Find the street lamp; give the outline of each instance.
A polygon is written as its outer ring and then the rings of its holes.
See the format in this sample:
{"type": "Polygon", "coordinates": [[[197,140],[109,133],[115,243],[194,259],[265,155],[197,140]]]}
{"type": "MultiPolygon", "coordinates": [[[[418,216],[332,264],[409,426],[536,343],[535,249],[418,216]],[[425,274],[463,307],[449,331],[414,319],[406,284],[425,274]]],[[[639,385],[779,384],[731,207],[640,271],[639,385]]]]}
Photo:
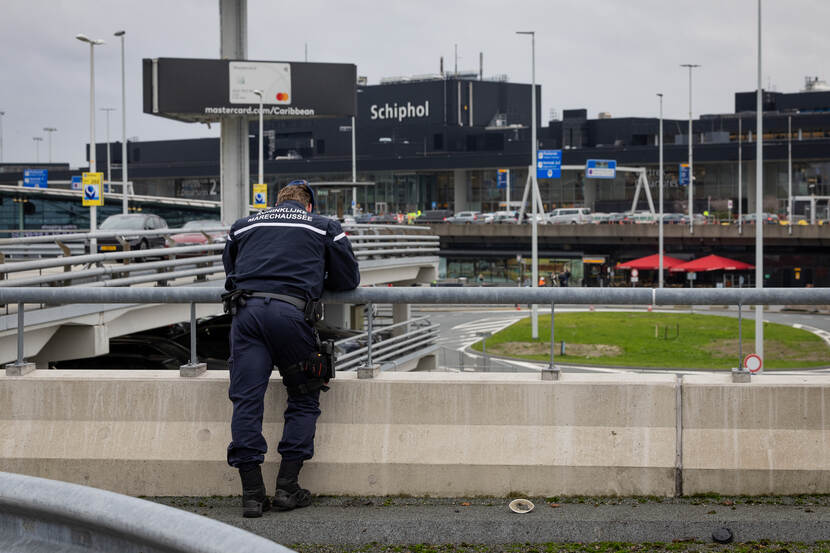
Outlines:
{"type": "Polygon", "coordinates": [[[663,175],[664,171],[663,164],[663,93],[657,93],[659,100],[659,238],[658,242],[659,256],[659,288],[664,288],[664,244],[663,222],[664,215],[663,184],[663,175]]]}
{"type": "Polygon", "coordinates": [[[49,163],[52,163],[52,149],[51,145],[52,141],[52,133],[57,131],[57,128],[51,127],[46,127],[42,130],[47,133],[48,141],[49,163]]]}
{"type": "MultiPolygon", "coordinates": [[[[94,46],[103,45],[105,41],[98,39],[91,39],[83,34],[78,34],[75,38],[82,42],[89,44],[90,48],[90,135],[89,158],[89,173],[96,173],[95,116],[94,71],[94,46]]],[[[97,229],[97,206],[90,206],[90,231],[93,232],[97,229]]],[[[97,240],[91,237],[90,244],[90,253],[97,253],[97,240]]]]}
{"type": "Polygon", "coordinates": [[[690,234],[694,233],[693,214],[693,185],[694,181],[693,160],[693,151],[692,147],[693,143],[692,112],[692,69],[700,67],[698,64],[681,64],[681,67],[685,67],[689,69],[689,121],[688,125],[689,129],[688,140],[688,154],[689,176],[689,181],[688,185],[689,189],[689,214],[690,234]]]}
{"type": "MultiPolygon", "coordinates": [[[[538,186],[535,172],[537,153],[536,128],[536,99],[535,76],[535,31],[519,31],[515,34],[531,36],[532,70],[531,109],[531,162],[529,166],[529,171],[531,180],[532,228],[532,287],[538,287],[538,233],[537,206],[538,186]]],[[[531,307],[531,323],[532,339],[538,339],[538,307],[534,303],[531,307]]]]}
{"type": "Polygon", "coordinates": [[[31,139],[35,142],[36,146],[36,163],[39,163],[39,143],[44,139],[41,137],[34,137],[31,139]]]}
{"type": "Polygon", "coordinates": [[[107,182],[111,184],[111,156],[110,145],[109,132],[110,112],[115,110],[115,108],[108,108],[100,108],[100,111],[106,112],[106,136],[107,158],[107,182]]]}
{"type": "MultiPolygon", "coordinates": [[[[756,103],[756,127],[757,131],[756,144],[756,194],[755,248],[756,262],[755,289],[762,289],[764,273],[763,266],[763,220],[762,216],[763,206],[763,101],[762,78],[761,19],[761,0],[758,0],[757,7],[758,14],[757,45],[757,80],[756,103]]],[[[764,361],[763,306],[756,303],[755,314],[755,353],[764,361]]]]}
{"type": "Polygon", "coordinates": [[[126,102],[125,69],[125,30],[119,30],[113,35],[121,38],[121,69],[122,91],[122,162],[121,166],[122,172],[122,213],[128,214],[128,202],[127,195],[128,179],[127,170],[128,160],[126,136],[126,102]]]}
{"type": "Polygon", "coordinates": [[[259,166],[258,171],[258,184],[262,184],[264,180],[263,169],[263,92],[259,90],[254,90],[253,93],[259,97],[259,135],[258,158],[258,162],[259,166]]]}

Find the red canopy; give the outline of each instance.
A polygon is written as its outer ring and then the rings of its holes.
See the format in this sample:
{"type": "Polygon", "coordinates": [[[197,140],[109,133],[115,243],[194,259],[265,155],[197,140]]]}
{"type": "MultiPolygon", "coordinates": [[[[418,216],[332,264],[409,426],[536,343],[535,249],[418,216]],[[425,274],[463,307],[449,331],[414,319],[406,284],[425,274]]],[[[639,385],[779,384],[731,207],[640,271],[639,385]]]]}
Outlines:
{"type": "MultiPolygon", "coordinates": [[[[626,269],[651,270],[659,270],[659,254],[654,254],[649,256],[648,256],[623,263],[619,265],[619,268],[626,269]]],[[[665,270],[683,264],[683,260],[664,255],[663,258],[663,264],[665,270]]]]}
{"type": "Polygon", "coordinates": [[[709,255],[672,267],[670,271],[703,272],[719,270],[744,270],[753,269],[754,266],[743,262],[715,255],[709,255]]]}

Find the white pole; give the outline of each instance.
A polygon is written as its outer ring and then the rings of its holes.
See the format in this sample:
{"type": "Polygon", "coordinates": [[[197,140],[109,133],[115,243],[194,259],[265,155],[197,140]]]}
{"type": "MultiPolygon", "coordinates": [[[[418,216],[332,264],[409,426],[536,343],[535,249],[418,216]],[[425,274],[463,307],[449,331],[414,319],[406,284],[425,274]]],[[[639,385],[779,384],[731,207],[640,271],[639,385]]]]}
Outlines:
{"type": "Polygon", "coordinates": [[[257,184],[262,184],[264,180],[263,157],[264,159],[263,148],[263,92],[259,90],[254,90],[254,94],[259,97],[259,104],[258,125],[259,129],[258,150],[258,177],[257,184]]]}
{"type": "Polygon", "coordinates": [[[663,198],[663,175],[664,171],[663,162],[663,94],[658,92],[659,102],[659,218],[659,243],[658,247],[659,251],[659,288],[664,288],[664,240],[663,217],[664,213],[663,198]]]}
{"type": "Polygon", "coordinates": [[[128,214],[128,196],[127,192],[128,184],[128,158],[126,132],[126,95],[125,72],[125,30],[114,33],[121,38],[121,70],[122,92],[122,213],[128,214]]]}
{"type": "Polygon", "coordinates": [[[43,130],[47,133],[48,153],[48,157],[50,165],[52,162],[52,146],[51,148],[52,140],[52,133],[58,130],[57,128],[51,127],[45,127],[43,130]]]}
{"type": "MultiPolygon", "coordinates": [[[[351,124],[352,154],[352,183],[356,184],[356,117],[352,116],[351,124]]],[[[352,192],[352,215],[356,217],[357,213],[356,201],[357,199],[357,187],[353,185],[352,192]]]]}
{"type": "Polygon", "coordinates": [[[689,175],[688,192],[689,214],[689,224],[690,234],[694,234],[693,205],[693,189],[694,181],[693,158],[693,131],[692,108],[692,69],[701,66],[697,64],[682,64],[681,67],[687,67],[689,71],[689,110],[688,133],[688,155],[689,175]]]}
{"type": "Polygon", "coordinates": [[[788,116],[788,208],[787,212],[788,224],[788,234],[792,234],[793,219],[792,206],[793,199],[792,192],[792,139],[791,116],[788,116]]]}
{"type": "MultiPolygon", "coordinates": [[[[761,0],[758,0],[758,38],[757,80],[756,107],[756,126],[757,130],[756,147],[756,222],[755,226],[756,282],[756,289],[763,288],[764,271],[763,266],[763,229],[764,225],[762,216],[763,206],[763,93],[762,89],[761,10],[761,0]]],[[[763,311],[763,306],[759,304],[755,306],[755,352],[761,359],[763,364],[764,356],[763,311]]]]}
{"type": "Polygon", "coordinates": [[[3,160],[3,133],[2,124],[3,116],[4,116],[6,112],[4,111],[0,111],[0,162],[4,161],[3,160]]]}
{"type": "Polygon", "coordinates": [[[507,169],[506,178],[506,211],[510,211],[510,179],[511,181],[510,173],[510,169],[507,169]]]}
{"type": "Polygon", "coordinates": [[[102,108],[100,109],[106,113],[106,133],[107,155],[107,182],[110,183],[112,182],[111,173],[111,156],[109,128],[110,128],[110,112],[115,110],[112,108],[102,108]]]}
{"type": "Polygon", "coordinates": [[[40,137],[33,137],[33,141],[35,142],[36,146],[36,163],[39,163],[39,144],[42,140],[42,138],[40,137]]]}
{"type": "Polygon", "coordinates": [[[738,234],[742,236],[742,215],[743,217],[742,208],[742,119],[739,115],[738,122],[738,234]]]}
{"type": "MultiPolygon", "coordinates": [[[[95,103],[94,80],[94,43],[90,41],[90,141],[89,172],[96,173],[96,162],[95,121],[95,103]]],[[[94,233],[97,229],[97,206],[90,206],[90,231],[94,233]]],[[[93,254],[97,253],[97,239],[93,238],[90,241],[90,253],[93,254]]]]}

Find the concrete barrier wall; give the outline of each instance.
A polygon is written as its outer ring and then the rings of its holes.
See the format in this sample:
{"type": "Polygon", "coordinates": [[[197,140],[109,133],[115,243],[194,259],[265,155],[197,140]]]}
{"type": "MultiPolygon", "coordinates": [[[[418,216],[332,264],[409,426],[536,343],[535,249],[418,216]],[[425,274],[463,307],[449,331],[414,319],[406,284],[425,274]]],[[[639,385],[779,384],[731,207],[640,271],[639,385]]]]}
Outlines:
{"type": "MultiPolygon", "coordinates": [[[[561,382],[542,382],[537,374],[385,373],[373,381],[357,380],[352,373],[338,377],[330,392],[323,394],[314,461],[307,464],[301,482],[318,494],[402,494],[443,496],[476,495],[645,494],[667,496],[674,492],[675,426],[675,378],[661,375],[566,375],[561,382]]],[[[27,377],[0,377],[0,470],[91,485],[131,495],[202,495],[239,493],[238,475],[225,463],[231,405],[227,397],[227,372],[215,371],[197,379],[182,379],[172,373],[138,372],[36,371],[27,377]]],[[[265,433],[271,448],[265,466],[270,489],[279,459],[275,449],[281,433],[285,390],[275,376],[266,398],[265,433]]]]}
{"type": "MultiPolygon", "coordinates": [[[[357,380],[352,373],[339,376],[330,392],[323,394],[314,461],[307,464],[300,483],[321,494],[468,496],[473,495],[673,495],[675,491],[677,380],[674,375],[636,374],[565,374],[559,382],[540,381],[538,374],[384,373],[375,380],[357,380]]],[[[227,397],[227,372],[213,371],[196,379],[181,379],[175,373],[142,371],[36,371],[24,377],[0,377],[0,470],[75,482],[133,495],[186,495],[239,494],[238,475],[225,463],[231,405],[227,397]]],[[[830,441],[825,414],[830,412],[830,397],[824,377],[761,376],[749,384],[732,384],[729,375],[686,376],[682,388],[684,493],[830,493],[830,441]]],[[[266,398],[265,433],[271,448],[264,465],[269,489],[273,486],[286,392],[275,376],[266,398]]]]}
{"type": "Polygon", "coordinates": [[[772,494],[809,494],[830,492],[830,381],[827,376],[792,376],[784,374],[769,374],[754,378],[751,384],[732,384],[729,375],[706,375],[685,376],[683,388],[683,434],[684,494],[712,492],[753,495],[772,494]]]}

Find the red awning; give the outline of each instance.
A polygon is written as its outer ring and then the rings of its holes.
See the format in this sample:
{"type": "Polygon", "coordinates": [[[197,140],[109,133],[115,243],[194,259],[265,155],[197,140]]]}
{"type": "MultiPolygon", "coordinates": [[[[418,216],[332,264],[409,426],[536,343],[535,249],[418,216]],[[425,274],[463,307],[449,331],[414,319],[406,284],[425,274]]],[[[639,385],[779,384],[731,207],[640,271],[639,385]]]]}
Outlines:
{"type": "MultiPolygon", "coordinates": [[[[623,263],[618,266],[619,268],[624,269],[653,270],[659,270],[659,254],[654,254],[649,256],[648,256],[623,263]]],[[[663,259],[663,264],[665,270],[683,264],[683,260],[668,256],[664,254],[663,259]]]]}
{"type": "Polygon", "coordinates": [[[727,270],[729,271],[754,269],[754,266],[743,262],[715,255],[711,255],[693,260],[671,268],[671,271],[698,272],[703,272],[719,270],[727,270]]]}

